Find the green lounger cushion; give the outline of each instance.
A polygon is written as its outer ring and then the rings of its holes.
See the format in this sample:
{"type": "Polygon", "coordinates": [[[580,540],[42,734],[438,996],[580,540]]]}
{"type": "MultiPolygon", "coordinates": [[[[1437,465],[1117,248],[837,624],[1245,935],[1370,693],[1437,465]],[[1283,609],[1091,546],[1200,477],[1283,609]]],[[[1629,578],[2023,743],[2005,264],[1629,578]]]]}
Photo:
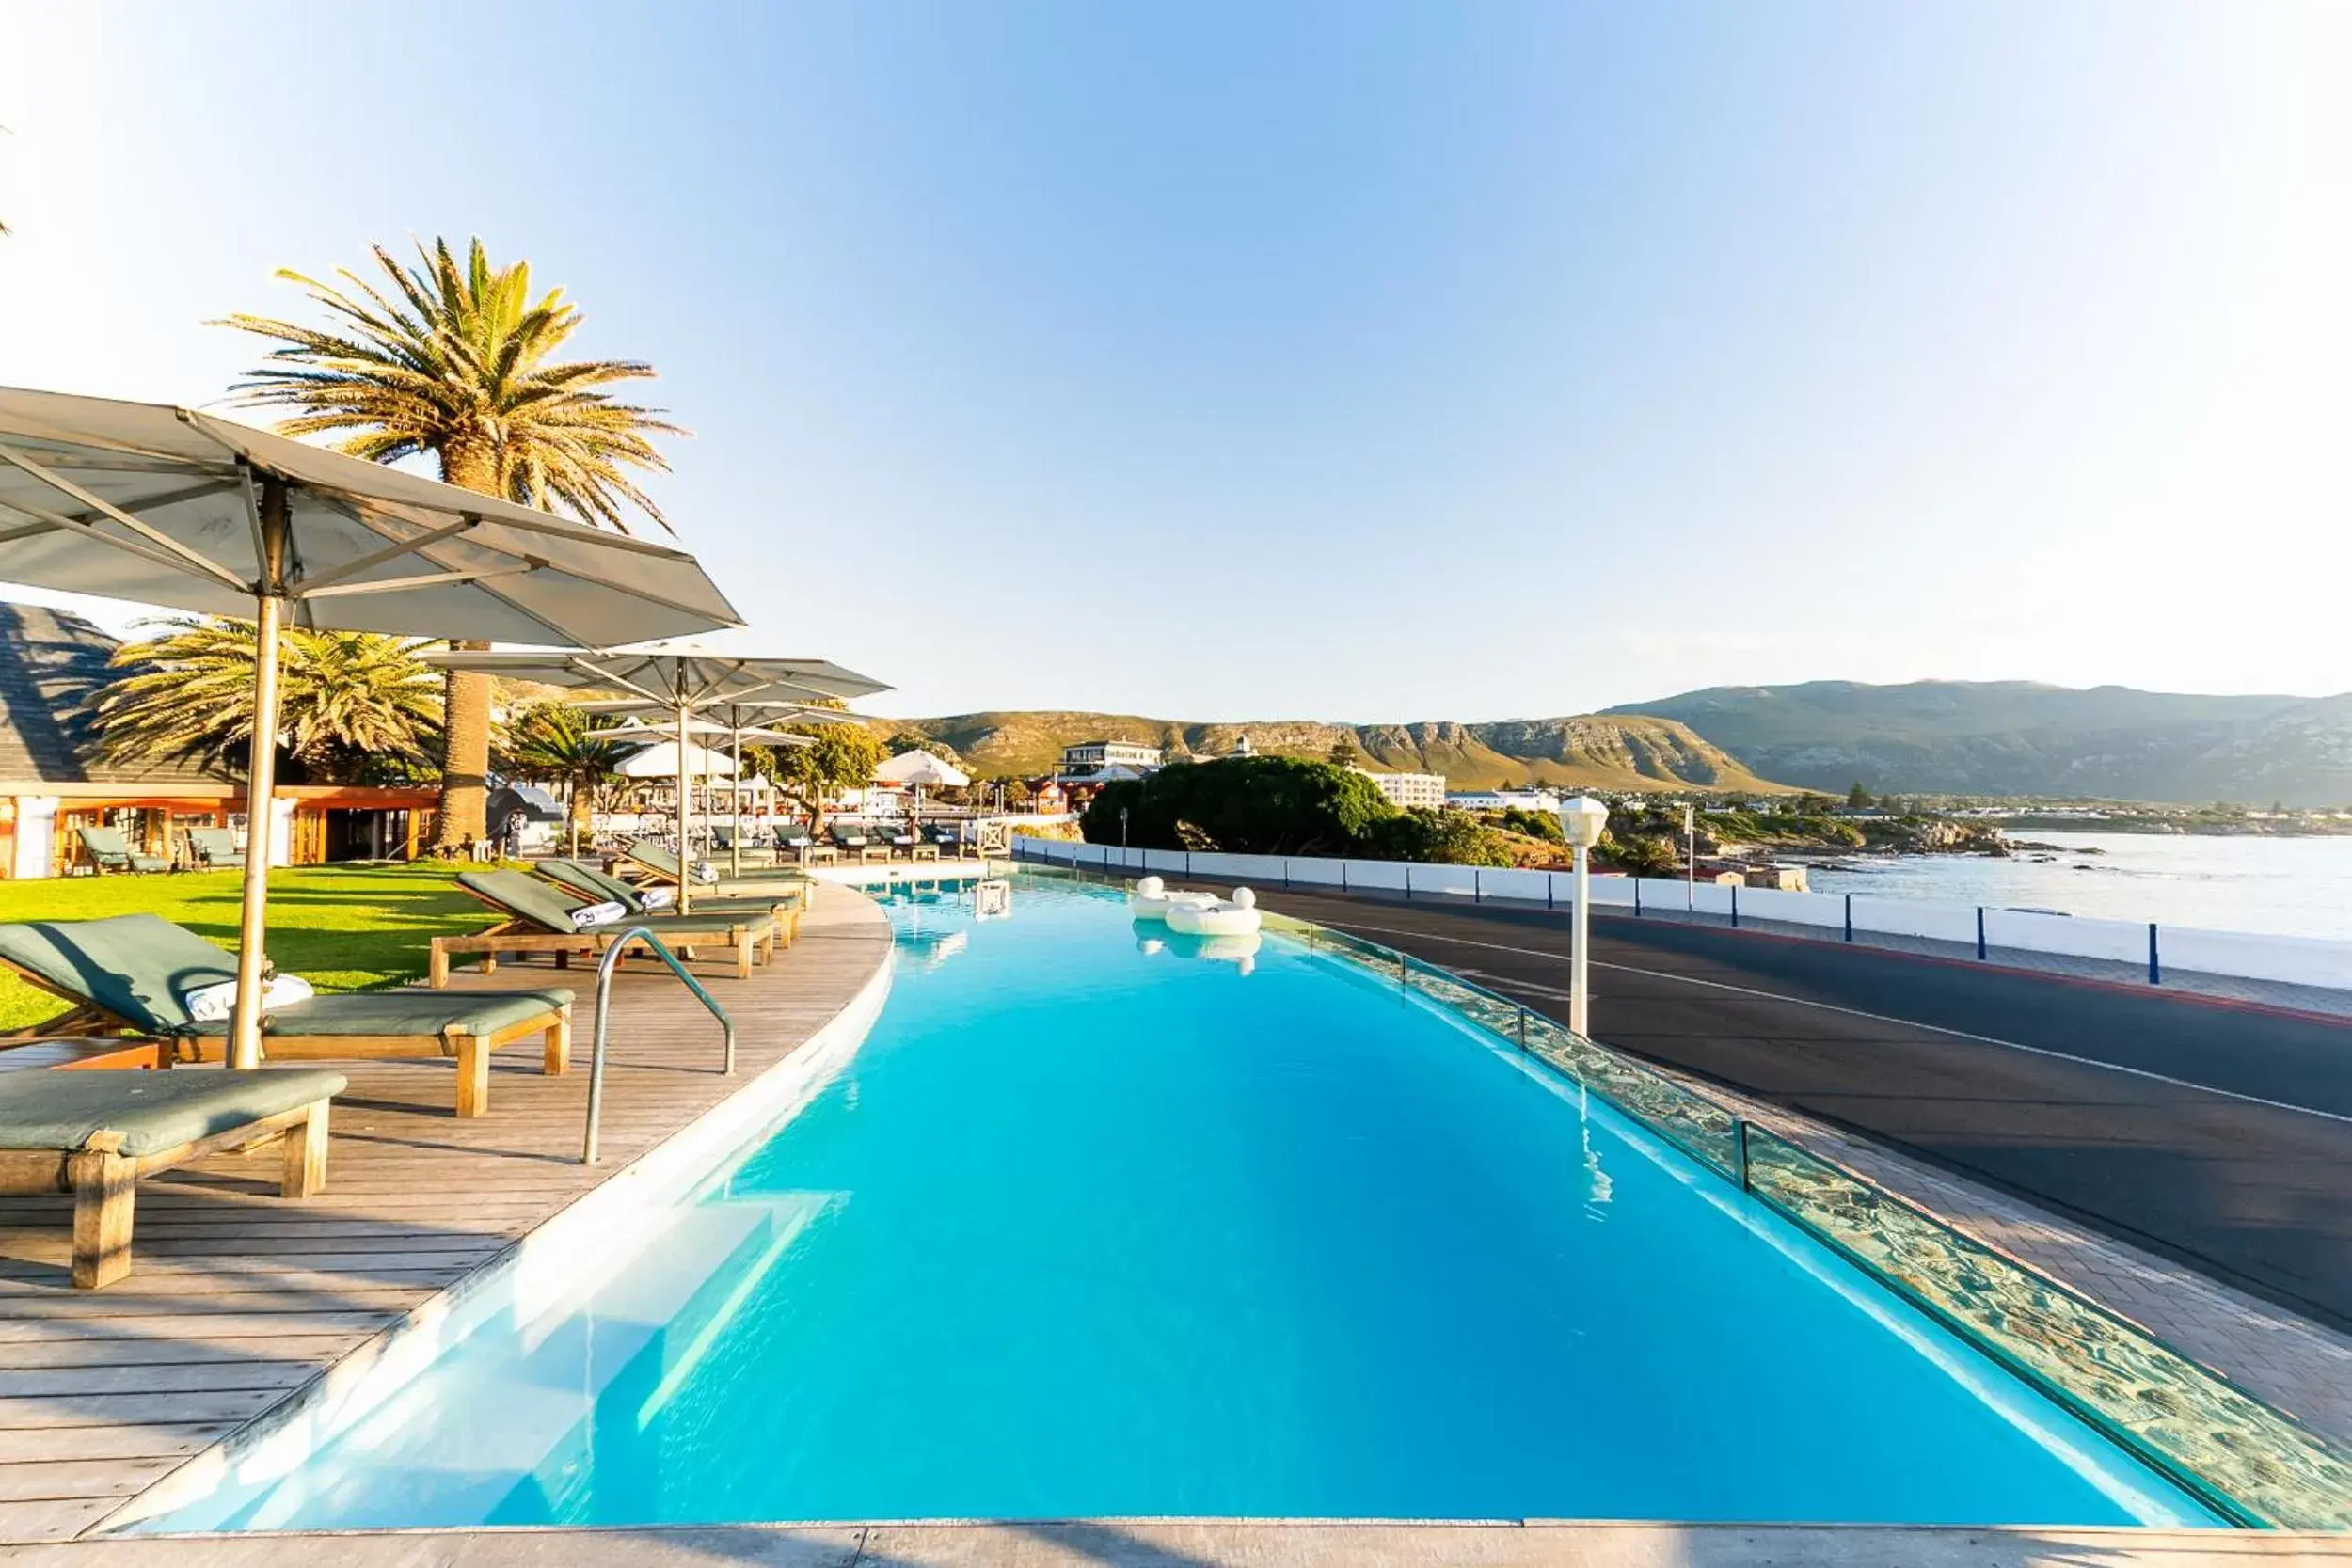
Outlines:
{"type": "Polygon", "coordinates": [[[157,915],[139,913],[72,922],[36,922],[0,926],[0,958],[31,974],[60,992],[81,997],[142,1032],[169,1036],[196,1032],[179,998],[185,990],[236,979],[232,957],[194,933],[157,915]]]}
{"type": "Polygon", "coordinates": [[[11,1074],[0,1080],[0,1148],[18,1150],[69,1150],[82,1148],[93,1133],[109,1131],[124,1133],[121,1153],[133,1157],[151,1155],[302,1107],[342,1091],[347,1084],[342,1073],[310,1069],[276,1069],[249,1071],[184,1068],[167,1071],[55,1071],[11,1074]]]}
{"type": "MultiPolygon", "coordinates": [[[[264,1036],[438,1036],[453,1025],[472,1034],[488,1034],[535,1019],[574,1001],[573,992],[562,987],[489,991],[391,990],[320,995],[273,1011],[265,1017],[264,1036]]],[[[203,1035],[226,1035],[225,1022],[195,1026],[203,1035]]]]}
{"type": "MultiPolygon", "coordinates": [[[[535,863],[534,869],[557,884],[593,902],[617,901],[635,914],[654,912],[647,910],[641,890],[585,863],[563,858],[549,858],[535,863]]],[[[755,913],[773,909],[784,897],[738,897],[723,895],[695,898],[696,914],[755,913]]]]}
{"type": "MultiPolygon", "coordinates": [[[[179,998],[188,989],[235,980],[234,958],[201,937],[156,915],[139,913],[85,921],[0,925],[0,957],[64,993],[80,996],[142,1033],[167,1037],[225,1034],[226,1023],[199,1024],[188,1017],[179,998]]],[[[389,991],[323,995],[271,1011],[264,1022],[265,1032],[286,1035],[438,1034],[452,1022],[485,1034],[573,1000],[569,990],[555,989],[493,992],[389,991]]]]}
{"type": "MultiPolygon", "coordinates": [[[[753,886],[771,887],[797,887],[804,884],[808,879],[789,870],[768,870],[746,875],[739,879],[723,877],[714,882],[698,879],[693,883],[695,890],[753,886]]],[[[675,882],[680,874],[677,856],[666,847],[650,844],[637,844],[625,848],[622,854],[667,880],[675,882]]]]}
{"type": "MultiPolygon", "coordinates": [[[[556,933],[575,932],[572,911],[604,900],[585,898],[517,871],[460,872],[457,881],[493,904],[556,933]]],[[[630,913],[620,920],[587,928],[588,932],[614,931],[639,924],[649,925],[658,934],[719,932],[744,922],[723,913],[678,915],[667,912],[657,914],[630,913]]]]}
{"type": "Polygon", "coordinates": [[[638,888],[585,862],[554,856],[535,863],[533,869],[565,889],[596,902],[616,901],[634,911],[642,911],[644,908],[638,888]]]}

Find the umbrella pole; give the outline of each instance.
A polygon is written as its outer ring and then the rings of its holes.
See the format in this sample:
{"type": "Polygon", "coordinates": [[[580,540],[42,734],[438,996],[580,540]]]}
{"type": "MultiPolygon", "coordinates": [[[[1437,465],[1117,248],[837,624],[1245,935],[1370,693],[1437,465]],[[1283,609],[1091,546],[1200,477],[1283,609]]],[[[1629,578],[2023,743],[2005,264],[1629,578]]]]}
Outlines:
{"type": "Polygon", "coordinates": [[[730,714],[738,721],[731,730],[733,775],[731,798],[734,809],[734,829],[731,836],[730,871],[733,877],[739,879],[741,872],[740,857],[742,834],[741,815],[741,739],[740,714],[730,714]]]}
{"type": "Polygon", "coordinates": [[[676,906],[681,913],[690,912],[691,871],[690,768],[687,752],[691,716],[689,706],[681,700],[677,712],[677,773],[679,834],[678,862],[680,867],[676,906]]]}
{"type": "MultiPolygon", "coordinates": [[[[244,872],[237,960],[237,993],[226,1052],[226,1065],[235,1069],[260,1067],[265,938],[266,879],[273,857],[275,747],[279,717],[278,644],[285,601],[273,594],[257,598],[254,714],[248,766],[247,813],[248,830],[244,872]]],[[[278,519],[282,531],[284,499],[282,488],[276,489],[278,519]]],[[[263,505],[266,537],[271,491],[265,488],[263,505]]]]}

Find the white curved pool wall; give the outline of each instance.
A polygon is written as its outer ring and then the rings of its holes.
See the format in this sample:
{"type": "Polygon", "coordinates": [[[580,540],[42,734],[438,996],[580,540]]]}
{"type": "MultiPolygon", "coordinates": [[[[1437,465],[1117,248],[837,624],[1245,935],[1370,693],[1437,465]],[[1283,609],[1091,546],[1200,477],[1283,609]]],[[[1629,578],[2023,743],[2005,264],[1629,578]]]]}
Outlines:
{"type": "MultiPolygon", "coordinates": [[[[1664,879],[1597,877],[1590,881],[1594,908],[1626,911],[1691,912],[1814,927],[1832,939],[1851,931],[2002,949],[2128,964],[2142,969],[2171,970],[2352,991],[2352,942],[2049,914],[1931,900],[1802,893],[1664,879]]],[[[1199,880],[1513,902],[1572,909],[1575,879],[1570,872],[1305,856],[1283,857],[1136,848],[1016,835],[1012,849],[1019,860],[1111,872],[1172,876],[1199,880]]]]}
{"type": "MultiPolygon", "coordinates": [[[[850,1061],[880,1015],[890,990],[891,961],[885,960],[847,1006],[803,1044],[723,1101],[516,1242],[508,1250],[332,1367],[299,1395],[198,1456],[100,1522],[103,1532],[164,1519],[171,1529],[205,1529],[304,1465],[319,1449],[386,1404],[451,1347],[497,1320],[528,1341],[566,1318],[577,1302],[608,1283],[671,1234],[683,1207],[719,1173],[797,1115],[850,1061]]],[[[690,1291],[702,1276],[688,1269],[648,1281],[655,1287],[690,1291]]],[[[727,1236],[683,1237],[688,1250],[702,1243],[721,1260],[733,1246],[727,1236]]]]}

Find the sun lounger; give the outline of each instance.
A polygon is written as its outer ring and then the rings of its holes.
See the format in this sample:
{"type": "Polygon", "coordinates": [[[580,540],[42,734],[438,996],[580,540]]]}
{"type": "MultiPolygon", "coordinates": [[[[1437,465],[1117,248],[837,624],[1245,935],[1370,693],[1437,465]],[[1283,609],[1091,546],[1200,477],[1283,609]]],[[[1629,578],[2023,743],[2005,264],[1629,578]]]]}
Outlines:
{"type": "Polygon", "coordinates": [[[131,849],[118,829],[99,827],[83,827],[75,831],[85,852],[100,873],[115,871],[147,874],[168,872],[172,867],[168,859],[131,849]]]}
{"type": "Polygon", "coordinates": [[[502,924],[480,935],[435,937],[430,945],[428,980],[435,989],[447,985],[452,958],[479,956],[483,973],[493,973],[501,954],[552,953],[562,965],[574,954],[596,956],[626,937],[626,946],[644,946],[643,938],[627,936],[635,927],[645,927],[682,958],[691,960],[698,949],[723,948],[733,953],[736,977],[748,980],[755,961],[771,961],[783,924],[771,910],[687,915],[632,913],[583,927],[576,924],[575,913],[605,900],[587,898],[520,872],[497,870],[459,873],[459,886],[506,917],[502,924]]]}
{"type": "MultiPolygon", "coordinates": [[[[617,902],[631,915],[664,913],[664,907],[648,901],[647,895],[663,884],[642,889],[584,861],[552,856],[533,863],[533,870],[563,889],[591,902],[617,902]]],[[[774,913],[781,923],[779,934],[783,945],[788,947],[797,936],[805,888],[789,884],[765,895],[721,894],[693,900],[694,915],[774,913]]]]}
{"type": "MultiPolygon", "coordinates": [[[[130,914],[87,921],[0,925],[0,962],[35,986],[72,1005],[65,1014],[0,1037],[0,1042],[124,1033],[168,1040],[198,1060],[218,1060],[225,1051],[228,1022],[194,1020],[183,999],[189,990],[235,980],[233,958],[196,934],[152,914],[130,914]]],[[[573,997],[569,990],[541,989],[449,994],[402,990],[316,996],[265,1010],[262,1025],[264,1055],[280,1061],[432,1056],[456,1061],[455,1109],[461,1117],[486,1112],[491,1052],[532,1036],[542,1040],[543,1071],[561,1074],[567,1065],[573,997]]]]}
{"type": "Polygon", "coordinates": [[[73,1198],[72,1280],[76,1289],[101,1289],[131,1272],[135,1180],[226,1150],[276,1140],[283,1146],[278,1192],[286,1198],[307,1197],[322,1190],[326,1178],[329,1100],[347,1085],[342,1074],[316,1069],[273,1069],[247,1072],[195,1069],[167,1072],[48,1072],[13,1074],[0,1081],[0,1194],[70,1193],[73,1198]]]}
{"type": "Polygon", "coordinates": [[[837,863],[840,853],[834,846],[819,843],[808,830],[799,827],[781,827],[776,830],[775,840],[779,863],[788,856],[803,866],[818,863],[837,863]]]}
{"type": "Polygon", "coordinates": [[[888,845],[878,842],[863,829],[835,825],[830,832],[835,846],[844,852],[854,852],[862,864],[879,860],[887,862],[892,856],[888,845]]]}
{"type": "Polygon", "coordinates": [[[233,835],[228,829],[213,827],[193,827],[187,830],[187,838],[194,860],[199,866],[209,869],[243,869],[245,863],[245,854],[236,848],[233,835]]]}
{"type": "MultiPolygon", "coordinates": [[[[700,875],[711,868],[699,863],[693,888],[697,907],[707,897],[756,897],[797,891],[805,896],[806,879],[796,872],[772,869],[740,878],[700,875]]],[[[677,855],[664,846],[642,840],[624,848],[618,857],[620,873],[626,877],[632,868],[642,879],[639,886],[676,885],[680,869],[677,855]]]]}

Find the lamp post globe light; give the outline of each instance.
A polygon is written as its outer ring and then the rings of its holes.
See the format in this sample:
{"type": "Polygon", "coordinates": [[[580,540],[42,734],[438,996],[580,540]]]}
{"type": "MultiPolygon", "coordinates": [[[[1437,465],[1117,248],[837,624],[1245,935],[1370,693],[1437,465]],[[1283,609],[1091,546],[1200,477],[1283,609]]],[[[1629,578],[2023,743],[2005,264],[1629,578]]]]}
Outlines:
{"type": "Polygon", "coordinates": [[[1560,816],[1565,836],[1573,847],[1574,889],[1572,910],[1572,935],[1569,1027],[1574,1034],[1586,1037],[1588,1017],[1589,851],[1598,843],[1607,823],[1609,810],[1603,803],[1581,795],[1560,806],[1560,816]]]}

